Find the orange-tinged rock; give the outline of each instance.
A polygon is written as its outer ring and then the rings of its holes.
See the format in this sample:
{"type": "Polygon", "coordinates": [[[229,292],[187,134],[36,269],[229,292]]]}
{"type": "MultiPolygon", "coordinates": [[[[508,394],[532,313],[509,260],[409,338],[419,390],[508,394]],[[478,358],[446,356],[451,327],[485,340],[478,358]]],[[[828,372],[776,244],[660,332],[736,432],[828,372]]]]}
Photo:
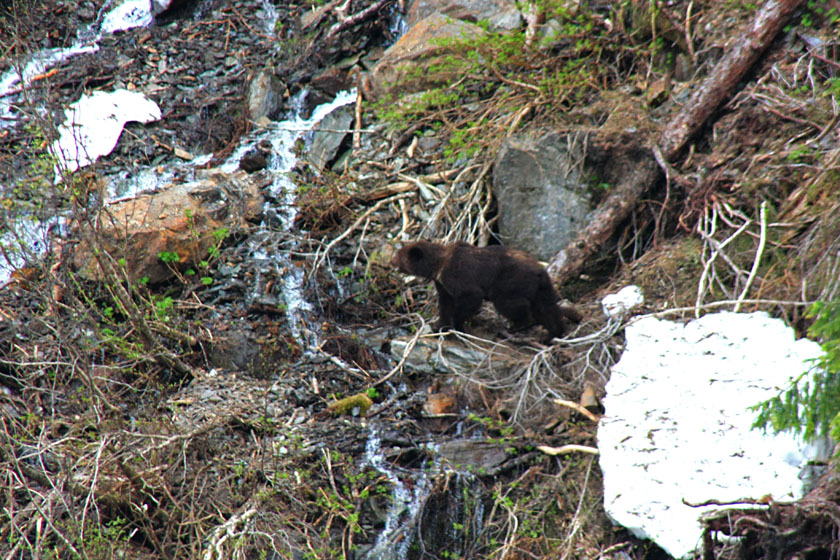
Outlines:
{"type": "Polygon", "coordinates": [[[457,408],[457,402],[455,397],[453,394],[445,393],[432,393],[428,395],[427,400],[424,404],[423,407],[425,413],[430,416],[435,416],[443,414],[448,414],[456,412],[457,408]]]}
{"type": "Polygon", "coordinates": [[[162,282],[174,275],[170,267],[179,264],[194,266],[208,257],[208,251],[219,242],[220,232],[224,229],[231,233],[248,227],[248,222],[257,220],[262,210],[263,199],[257,184],[252,181],[245,172],[239,171],[230,174],[210,169],[203,178],[195,182],[172,185],[158,192],[115,203],[104,207],[97,219],[96,232],[91,231],[86,224],[75,224],[80,241],[73,253],[73,263],[82,276],[91,279],[98,279],[101,275],[94,248],[105,250],[118,265],[124,262],[129,281],[135,281],[147,277],[150,283],[162,282]],[[178,263],[165,264],[160,257],[161,253],[178,256],[178,263]]]}

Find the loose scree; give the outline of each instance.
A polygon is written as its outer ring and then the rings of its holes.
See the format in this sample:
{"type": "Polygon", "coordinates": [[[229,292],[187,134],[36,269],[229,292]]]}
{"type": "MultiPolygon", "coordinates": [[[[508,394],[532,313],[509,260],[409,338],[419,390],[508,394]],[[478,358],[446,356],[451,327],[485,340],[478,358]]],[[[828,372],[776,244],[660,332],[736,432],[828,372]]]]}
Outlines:
{"type": "Polygon", "coordinates": [[[391,262],[399,271],[434,281],[439,299],[439,330],[454,329],[463,331],[465,321],[478,312],[483,300],[490,300],[498,312],[514,324],[514,328],[524,328],[536,322],[543,326],[552,337],[561,337],[567,330],[568,322],[580,322],[581,315],[571,307],[558,305],[559,297],[546,271],[536,259],[521,251],[507,249],[501,246],[478,247],[462,242],[445,245],[424,241],[408,243],[398,251],[391,262]]]}

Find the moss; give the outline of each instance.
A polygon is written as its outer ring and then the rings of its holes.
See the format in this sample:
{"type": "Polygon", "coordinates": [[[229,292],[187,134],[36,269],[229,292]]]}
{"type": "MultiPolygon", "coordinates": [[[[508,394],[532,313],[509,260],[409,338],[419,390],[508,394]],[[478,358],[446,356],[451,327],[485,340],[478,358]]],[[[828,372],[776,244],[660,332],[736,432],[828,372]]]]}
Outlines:
{"type": "Polygon", "coordinates": [[[366,393],[360,393],[333,402],[328,405],[328,409],[334,414],[339,415],[348,415],[353,414],[357,409],[360,416],[365,416],[370,407],[374,403],[366,393]]]}

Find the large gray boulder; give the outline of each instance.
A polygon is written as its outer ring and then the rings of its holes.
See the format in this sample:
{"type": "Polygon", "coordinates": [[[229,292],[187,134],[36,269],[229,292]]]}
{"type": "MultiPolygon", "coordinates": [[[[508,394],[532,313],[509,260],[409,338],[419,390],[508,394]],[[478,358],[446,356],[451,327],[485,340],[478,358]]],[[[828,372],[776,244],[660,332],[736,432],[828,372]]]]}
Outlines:
{"type": "Polygon", "coordinates": [[[525,250],[543,260],[548,260],[574,238],[585,225],[587,216],[592,208],[586,179],[582,171],[584,155],[580,145],[572,136],[555,133],[549,133],[535,140],[528,138],[507,140],[498,153],[493,172],[493,192],[498,202],[499,216],[499,232],[504,244],[513,248],[525,250]]]}
{"type": "Polygon", "coordinates": [[[278,117],[283,106],[283,85],[277,78],[271,68],[266,68],[257,73],[252,80],[249,86],[248,105],[249,117],[252,122],[257,122],[264,118],[275,119],[278,117]]]}

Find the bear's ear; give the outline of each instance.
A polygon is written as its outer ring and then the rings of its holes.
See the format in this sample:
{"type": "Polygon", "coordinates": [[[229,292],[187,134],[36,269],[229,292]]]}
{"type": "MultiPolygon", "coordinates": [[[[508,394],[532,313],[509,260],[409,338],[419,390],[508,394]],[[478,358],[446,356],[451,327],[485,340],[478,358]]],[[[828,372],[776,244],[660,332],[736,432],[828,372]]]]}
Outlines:
{"type": "Polygon", "coordinates": [[[408,254],[410,260],[415,262],[424,259],[424,253],[423,249],[416,245],[411,247],[410,248],[408,254]]]}

